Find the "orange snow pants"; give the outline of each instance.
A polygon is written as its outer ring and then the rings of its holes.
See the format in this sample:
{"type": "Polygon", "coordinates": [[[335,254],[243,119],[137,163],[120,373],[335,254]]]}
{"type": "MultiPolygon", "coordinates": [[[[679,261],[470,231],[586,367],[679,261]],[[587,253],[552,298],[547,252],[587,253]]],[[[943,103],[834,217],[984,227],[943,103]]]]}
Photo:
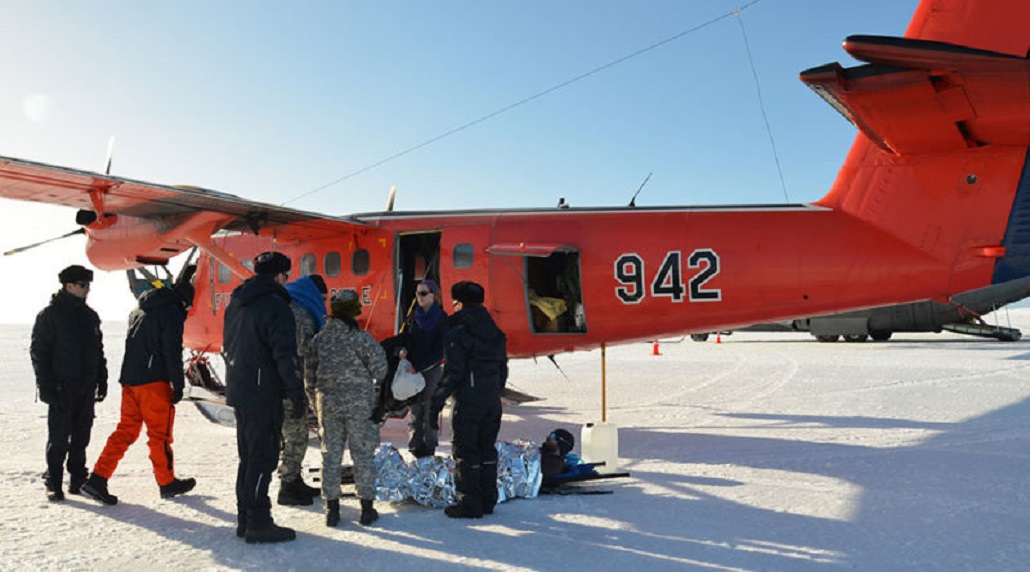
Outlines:
{"type": "Polygon", "coordinates": [[[161,486],[168,485],[174,480],[173,455],[171,447],[175,407],[171,402],[172,388],[168,382],[159,381],[137,386],[122,386],[121,417],[116,429],[110,436],[92,471],[104,479],[110,479],[126,451],[138,438],[142,425],[146,424],[150,457],[157,483],[161,486]]]}

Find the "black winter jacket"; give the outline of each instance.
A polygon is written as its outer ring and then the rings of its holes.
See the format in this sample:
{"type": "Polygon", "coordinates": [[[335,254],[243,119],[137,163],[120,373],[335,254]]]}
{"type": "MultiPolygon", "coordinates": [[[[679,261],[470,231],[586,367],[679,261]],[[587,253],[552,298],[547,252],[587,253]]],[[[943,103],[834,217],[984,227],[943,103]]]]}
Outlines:
{"type": "Polygon", "coordinates": [[[223,333],[223,350],[226,361],[226,386],[227,404],[234,407],[281,407],[283,398],[299,398],[305,396],[297,364],[297,353],[294,317],[289,305],[291,298],[286,289],[269,276],[257,275],[247,280],[233,291],[231,302],[225,313],[223,333]]]}
{"type": "Polygon", "coordinates": [[[443,358],[444,348],[443,342],[448,330],[448,318],[437,305],[437,310],[442,314],[431,331],[424,330],[413,317],[409,326],[403,335],[403,344],[408,350],[408,357],[416,371],[422,371],[440,363],[443,358]]]}
{"type": "Polygon", "coordinates": [[[49,305],[38,314],[33,328],[30,354],[38,387],[56,389],[60,386],[66,387],[75,386],[80,390],[89,392],[100,386],[106,394],[108,374],[100,326],[101,322],[96,312],[87,305],[85,300],[72,295],[62,289],[53,295],[49,305]]]}
{"type": "Polygon", "coordinates": [[[458,408],[499,406],[500,396],[506,384],[508,371],[505,334],[498,328],[486,309],[480,305],[463,309],[449,318],[449,330],[444,339],[444,374],[434,398],[434,404],[438,409],[453,392],[458,408]]]}
{"type": "Polygon", "coordinates": [[[129,314],[125,351],[119,382],[126,386],[137,386],[158,381],[169,382],[174,389],[181,391],[184,385],[182,340],[186,312],[178,295],[168,288],[159,288],[147,291],[140,296],[139,307],[129,314]]]}

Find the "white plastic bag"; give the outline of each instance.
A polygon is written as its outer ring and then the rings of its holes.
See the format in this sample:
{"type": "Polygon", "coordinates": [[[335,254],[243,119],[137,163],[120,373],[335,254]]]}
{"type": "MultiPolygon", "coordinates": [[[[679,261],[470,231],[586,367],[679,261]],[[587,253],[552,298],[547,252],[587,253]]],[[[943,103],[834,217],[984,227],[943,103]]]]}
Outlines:
{"type": "Polygon", "coordinates": [[[399,401],[403,401],[421,392],[425,387],[425,381],[423,375],[419,372],[413,372],[408,371],[414,366],[406,359],[402,359],[399,363],[390,388],[394,398],[399,401]]]}

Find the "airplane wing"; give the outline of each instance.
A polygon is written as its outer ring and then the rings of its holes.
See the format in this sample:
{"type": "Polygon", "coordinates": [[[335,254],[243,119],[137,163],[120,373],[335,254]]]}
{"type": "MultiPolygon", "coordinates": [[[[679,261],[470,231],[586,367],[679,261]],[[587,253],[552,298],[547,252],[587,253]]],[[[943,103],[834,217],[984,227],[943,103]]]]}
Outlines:
{"type": "Polygon", "coordinates": [[[1024,146],[1030,143],[1030,62],[1027,58],[933,41],[874,36],[850,36],[844,43],[844,48],[856,58],[870,64],[846,69],[835,63],[803,71],[799,78],[855,125],[872,141],[886,151],[898,155],[957,150],[991,144],[1024,146]]]}
{"type": "Polygon", "coordinates": [[[368,225],[349,217],[334,217],[243,199],[234,195],[201,188],[161,185],[7,157],[0,157],[0,197],[67,206],[80,210],[79,223],[84,224],[92,242],[103,242],[106,253],[95,255],[87,249],[91,259],[98,267],[110,270],[160,262],[206,240],[219,230],[272,234],[280,241],[289,242],[314,239],[367,229],[368,225]],[[156,239],[141,245],[142,237],[156,239]]]}

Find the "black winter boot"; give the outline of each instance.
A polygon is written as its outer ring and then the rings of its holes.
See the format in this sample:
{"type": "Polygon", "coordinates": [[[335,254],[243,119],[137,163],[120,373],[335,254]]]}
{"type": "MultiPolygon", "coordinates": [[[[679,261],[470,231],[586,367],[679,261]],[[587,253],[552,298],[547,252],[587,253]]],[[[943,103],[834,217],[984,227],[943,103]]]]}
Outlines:
{"type": "Polygon", "coordinates": [[[319,488],[310,486],[305,483],[302,478],[298,478],[297,481],[298,485],[298,489],[312,498],[321,496],[321,489],[319,488]]]}
{"type": "Polygon", "coordinates": [[[483,510],[477,510],[467,504],[463,504],[459,503],[459,504],[449,506],[445,508],[444,513],[450,518],[466,518],[475,519],[482,518],[483,514],[483,510]]]}
{"type": "Polygon", "coordinates": [[[245,534],[245,541],[250,544],[257,543],[272,543],[296,540],[296,534],[294,530],[286,527],[281,527],[272,522],[268,526],[256,529],[248,525],[245,534]]]}
{"type": "Polygon", "coordinates": [[[94,473],[92,473],[81,487],[82,494],[93,499],[108,505],[115,505],[118,501],[117,497],[109,493],[107,486],[108,480],[94,473]]]}
{"type": "Polygon", "coordinates": [[[166,499],[191,491],[196,486],[196,481],[194,478],[182,479],[175,478],[172,482],[166,485],[160,486],[160,494],[161,498],[166,499]]]}
{"type": "Polygon", "coordinates": [[[306,489],[310,488],[305,485],[301,479],[296,479],[289,481],[280,481],[280,487],[277,499],[278,505],[291,506],[308,506],[313,504],[313,500],[312,495],[308,493],[306,489]]]}
{"type": "Polygon", "coordinates": [[[339,499],[327,500],[326,507],[326,526],[331,527],[336,527],[340,520],[340,508],[339,499]]]}
{"type": "Polygon", "coordinates": [[[77,477],[73,476],[70,480],[69,488],[68,492],[71,494],[80,495],[82,486],[85,482],[87,477],[85,476],[77,477]]]}
{"type": "Polygon", "coordinates": [[[373,499],[361,499],[360,503],[361,505],[361,513],[359,517],[359,524],[365,526],[369,526],[378,519],[379,514],[373,506],[373,499]]]}
{"type": "Polygon", "coordinates": [[[54,484],[48,479],[45,481],[46,495],[48,500],[52,502],[59,502],[65,500],[65,496],[60,483],[54,484]]]}

